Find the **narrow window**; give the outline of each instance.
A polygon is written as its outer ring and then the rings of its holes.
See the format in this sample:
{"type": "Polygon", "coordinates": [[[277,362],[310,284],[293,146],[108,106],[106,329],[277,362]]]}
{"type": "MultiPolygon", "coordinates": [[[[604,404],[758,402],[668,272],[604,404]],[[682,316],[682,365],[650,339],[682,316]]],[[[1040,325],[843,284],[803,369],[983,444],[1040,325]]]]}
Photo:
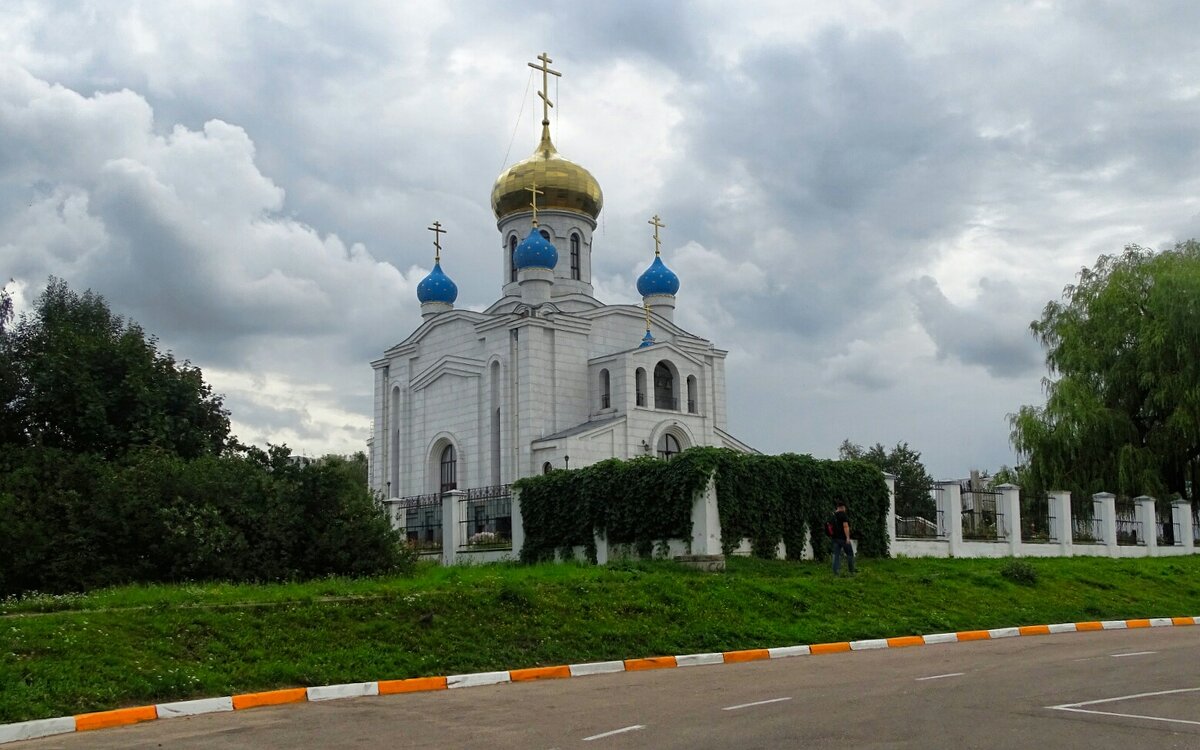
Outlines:
{"type": "Polygon", "coordinates": [[[689,375],[687,379],[687,411],[694,414],[697,413],[697,378],[693,375],[689,375]]]}
{"type": "Polygon", "coordinates": [[[550,462],[545,462],[542,467],[543,475],[552,473],[553,468],[550,462]]]}
{"type": "Polygon", "coordinates": [[[515,235],[509,237],[510,273],[510,281],[515,283],[518,279],[518,270],[516,265],[515,256],[518,242],[515,235]]]}
{"type": "Polygon", "coordinates": [[[635,376],[636,406],[643,407],[647,406],[646,385],[646,372],[644,368],[637,368],[635,376]]]}
{"type": "Polygon", "coordinates": [[[441,455],[440,470],[441,483],[440,481],[441,492],[446,492],[457,488],[456,475],[456,451],[452,444],[446,446],[441,455]]]}
{"type": "Polygon", "coordinates": [[[602,369],[599,376],[600,396],[600,405],[602,409],[606,409],[610,407],[611,398],[610,397],[610,375],[608,369],[602,369]]]}
{"type": "Polygon", "coordinates": [[[578,233],[572,233],[570,240],[571,278],[575,280],[581,279],[580,250],[580,237],[578,233]]]}
{"type": "Polygon", "coordinates": [[[545,229],[540,229],[539,232],[542,236],[542,237],[548,241],[551,241],[551,237],[549,232],[545,229]]]}
{"type": "Polygon", "coordinates": [[[658,409],[677,410],[678,406],[675,394],[674,374],[669,366],[664,362],[659,362],[654,369],[654,408],[658,409]]]}

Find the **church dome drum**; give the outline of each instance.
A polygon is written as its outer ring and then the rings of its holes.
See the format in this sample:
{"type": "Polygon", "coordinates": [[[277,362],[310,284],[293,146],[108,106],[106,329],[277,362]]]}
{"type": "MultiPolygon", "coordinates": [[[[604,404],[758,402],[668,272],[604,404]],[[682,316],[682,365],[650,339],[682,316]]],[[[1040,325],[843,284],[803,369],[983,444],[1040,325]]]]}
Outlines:
{"type": "Polygon", "coordinates": [[[638,292],[643,296],[660,295],[675,295],[678,291],[680,284],[677,275],[662,262],[661,257],[656,256],[653,262],[639,277],[636,284],[638,292]]]}
{"type": "Polygon", "coordinates": [[[492,207],[498,220],[529,209],[531,188],[536,187],[540,194],[538,205],[539,210],[552,209],[571,211],[583,214],[595,220],[602,209],[603,197],[599,184],[587,169],[564,158],[558,154],[550,138],[548,128],[543,128],[542,139],[535,153],[528,158],[509,167],[496,179],[491,196],[492,207]]]}
{"type": "Polygon", "coordinates": [[[417,298],[422,304],[430,302],[439,302],[453,305],[457,297],[457,286],[441,268],[439,262],[435,262],[434,269],[417,285],[417,298]]]}

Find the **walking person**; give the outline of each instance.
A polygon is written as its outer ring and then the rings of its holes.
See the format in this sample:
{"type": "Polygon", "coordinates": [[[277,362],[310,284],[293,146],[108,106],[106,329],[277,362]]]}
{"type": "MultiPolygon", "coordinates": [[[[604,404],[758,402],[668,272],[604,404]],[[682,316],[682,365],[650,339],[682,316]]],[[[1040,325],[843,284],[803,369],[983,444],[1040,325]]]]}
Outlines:
{"type": "Polygon", "coordinates": [[[843,501],[839,501],[831,523],[832,529],[833,558],[832,563],[833,572],[835,576],[840,575],[841,559],[844,553],[846,557],[848,572],[853,575],[856,571],[855,562],[855,555],[851,541],[851,531],[846,506],[843,501]]]}

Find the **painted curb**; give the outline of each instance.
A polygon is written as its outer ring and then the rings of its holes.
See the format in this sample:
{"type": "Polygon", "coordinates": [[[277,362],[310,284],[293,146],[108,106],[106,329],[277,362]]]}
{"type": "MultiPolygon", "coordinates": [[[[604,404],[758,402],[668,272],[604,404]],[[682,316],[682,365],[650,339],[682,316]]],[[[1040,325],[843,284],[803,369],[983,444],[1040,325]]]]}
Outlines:
{"type": "Polygon", "coordinates": [[[622,672],[707,665],[743,663],[761,660],[839,653],[1066,633],[1200,625],[1200,617],[1162,617],[1024,626],[770,648],[628,659],[624,660],[527,668],[502,671],[293,688],[135,707],[0,725],[0,744],[70,733],[130,725],[140,722],[295,703],[324,701],[358,697],[431,691],[622,672]]]}

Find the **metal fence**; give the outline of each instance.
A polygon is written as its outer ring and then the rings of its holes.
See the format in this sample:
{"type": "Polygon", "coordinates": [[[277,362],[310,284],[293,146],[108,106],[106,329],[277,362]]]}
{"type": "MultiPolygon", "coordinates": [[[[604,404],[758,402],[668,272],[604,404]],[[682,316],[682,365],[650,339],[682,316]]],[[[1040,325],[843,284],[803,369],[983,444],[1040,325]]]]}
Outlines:
{"type": "Polygon", "coordinates": [[[1102,525],[1099,519],[1091,518],[1072,518],[1072,539],[1073,543],[1104,543],[1102,525]]]}
{"type": "Polygon", "coordinates": [[[970,490],[962,492],[962,524],[963,538],[972,540],[995,541],[1007,537],[1004,515],[999,509],[999,500],[1002,493],[982,490],[970,490]]]}
{"type": "Polygon", "coordinates": [[[1115,502],[1116,540],[1117,544],[1128,546],[1145,544],[1145,534],[1142,522],[1137,519],[1136,505],[1133,500],[1126,498],[1117,498],[1115,502]]]}
{"type": "Polygon", "coordinates": [[[498,549],[512,549],[512,508],[511,485],[506,484],[467,490],[465,496],[459,500],[460,521],[459,548],[463,550],[498,549]]]}
{"type": "Polygon", "coordinates": [[[429,494],[402,498],[396,502],[396,520],[409,545],[421,552],[439,552],[442,547],[442,505],[440,493],[429,494]]]}
{"type": "Polygon", "coordinates": [[[895,520],[895,531],[897,538],[910,538],[919,539],[942,538],[946,536],[942,513],[941,511],[936,511],[936,521],[917,515],[904,517],[897,513],[895,520]]]}
{"type": "Polygon", "coordinates": [[[1034,543],[1050,543],[1058,541],[1056,531],[1057,527],[1056,518],[1051,514],[1049,497],[1045,494],[1022,497],[1021,507],[1021,538],[1023,542],[1034,543]]]}

